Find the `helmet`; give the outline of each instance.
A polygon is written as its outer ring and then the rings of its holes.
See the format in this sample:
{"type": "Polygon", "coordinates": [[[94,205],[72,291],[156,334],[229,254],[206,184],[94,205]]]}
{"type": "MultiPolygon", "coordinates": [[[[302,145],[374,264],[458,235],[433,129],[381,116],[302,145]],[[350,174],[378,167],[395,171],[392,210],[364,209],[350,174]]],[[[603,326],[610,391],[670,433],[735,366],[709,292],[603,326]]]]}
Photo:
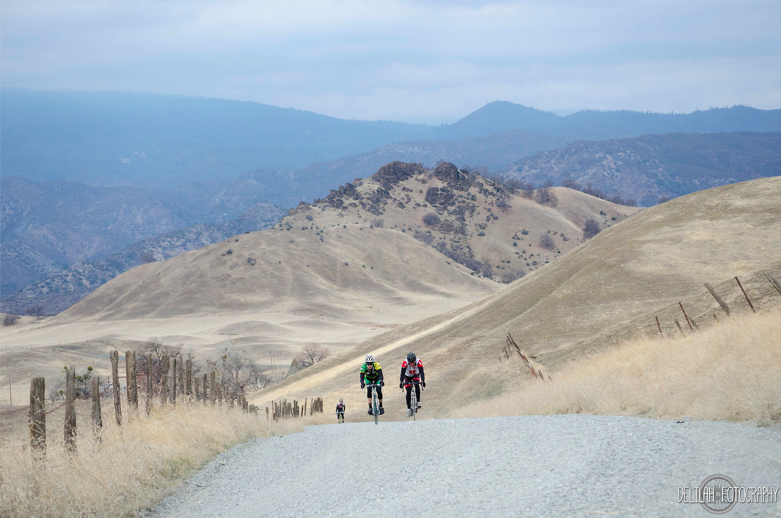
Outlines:
{"type": "Polygon", "coordinates": [[[365,357],[365,363],[369,364],[370,363],[374,363],[375,361],[373,355],[369,354],[365,357]]]}
{"type": "Polygon", "coordinates": [[[416,361],[416,357],[415,353],[411,352],[410,351],[407,355],[407,361],[410,363],[415,363],[416,361]]]}
{"type": "Polygon", "coordinates": [[[343,399],[339,399],[339,402],[340,404],[343,403],[343,399]]]}

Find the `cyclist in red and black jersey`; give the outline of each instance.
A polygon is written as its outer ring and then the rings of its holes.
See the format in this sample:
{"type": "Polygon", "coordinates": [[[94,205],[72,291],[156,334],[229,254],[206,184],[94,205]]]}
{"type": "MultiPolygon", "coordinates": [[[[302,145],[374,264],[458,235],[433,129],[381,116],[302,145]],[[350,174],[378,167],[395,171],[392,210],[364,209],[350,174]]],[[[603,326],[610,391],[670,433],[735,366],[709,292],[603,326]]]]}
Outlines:
{"type": "Polygon", "coordinates": [[[411,402],[411,393],[413,384],[416,392],[417,404],[417,408],[422,408],[420,386],[426,387],[424,368],[421,360],[417,358],[413,352],[410,352],[402,364],[400,378],[400,388],[406,388],[407,416],[412,415],[411,402]],[[416,380],[420,382],[420,385],[414,384],[416,380]]]}

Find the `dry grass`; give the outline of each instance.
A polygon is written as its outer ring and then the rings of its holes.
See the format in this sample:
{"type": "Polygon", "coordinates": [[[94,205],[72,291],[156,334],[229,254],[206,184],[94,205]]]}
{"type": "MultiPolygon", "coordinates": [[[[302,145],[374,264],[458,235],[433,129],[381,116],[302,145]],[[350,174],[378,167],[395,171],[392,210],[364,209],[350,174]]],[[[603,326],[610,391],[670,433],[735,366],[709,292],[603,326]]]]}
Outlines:
{"type": "Polygon", "coordinates": [[[781,422],[781,311],[776,309],[759,314],[738,317],[702,332],[669,339],[639,339],[571,364],[552,375],[553,382],[527,382],[521,389],[488,401],[471,404],[453,412],[454,417],[580,413],[611,415],[633,415],[659,418],[680,418],[688,414],[693,419],[747,421],[765,425],[781,422]]]}
{"type": "Polygon", "coordinates": [[[89,426],[88,403],[79,407],[77,454],[67,453],[62,442],[62,414],[59,410],[47,416],[48,446],[44,460],[36,460],[29,450],[29,442],[20,426],[0,446],[0,516],[128,516],[155,503],[178,487],[186,476],[203,465],[214,456],[237,444],[274,433],[283,433],[301,429],[301,421],[269,426],[264,415],[245,414],[235,409],[197,405],[182,405],[155,410],[152,416],[132,419],[121,427],[116,426],[111,413],[104,413],[104,426],[97,441],[89,426]]]}

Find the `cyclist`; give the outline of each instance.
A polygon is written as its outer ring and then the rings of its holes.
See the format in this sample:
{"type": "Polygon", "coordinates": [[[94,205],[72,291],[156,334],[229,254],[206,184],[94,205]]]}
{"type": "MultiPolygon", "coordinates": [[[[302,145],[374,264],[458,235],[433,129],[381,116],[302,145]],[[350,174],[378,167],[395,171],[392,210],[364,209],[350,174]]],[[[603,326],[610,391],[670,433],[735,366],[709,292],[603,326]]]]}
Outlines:
{"type": "Polygon", "coordinates": [[[336,407],[336,411],[337,419],[339,422],[343,422],[345,410],[346,408],[343,402],[343,399],[339,399],[339,402],[336,407]]]}
{"type": "MultiPolygon", "coordinates": [[[[382,398],[383,398],[381,388],[384,384],[384,378],[380,364],[376,362],[370,353],[365,358],[365,362],[362,366],[360,372],[360,383],[361,389],[364,389],[366,384],[380,384],[375,388],[379,404],[379,413],[384,414],[382,398]]],[[[371,392],[367,390],[368,404],[369,407],[368,414],[372,416],[372,401],[371,392]]]]}
{"type": "Polygon", "coordinates": [[[426,387],[424,370],[423,365],[421,360],[416,358],[415,353],[409,352],[406,359],[402,363],[399,388],[406,388],[407,417],[412,415],[411,402],[411,389],[414,384],[417,401],[417,408],[422,408],[420,385],[414,383],[417,379],[424,388],[426,387]]]}

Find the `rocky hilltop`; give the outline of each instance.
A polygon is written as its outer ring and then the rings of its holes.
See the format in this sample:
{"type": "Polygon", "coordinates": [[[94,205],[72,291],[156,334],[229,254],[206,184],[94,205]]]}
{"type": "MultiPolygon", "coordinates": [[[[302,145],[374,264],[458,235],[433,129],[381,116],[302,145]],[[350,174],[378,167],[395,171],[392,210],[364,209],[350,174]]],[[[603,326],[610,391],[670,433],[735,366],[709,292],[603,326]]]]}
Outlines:
{"type": "Polygon", "coordinates": [[[355,180],[332,190],[326,197],[311,204],[301,203],[276,228],[299,229],[317,234],[329,227],[360,224],[391,229],[406,233],[480,275],[503,282],[510,282],[551,262],[584,241],[583,228],[587,219],[596,221],[601,229],[608,228],[637,212],[637,208],[622,206],[565,188],[551,188],[525,192],[509,188],[469,170],[460,169],[451,163],[441,163],[431,170],[416,163],[405,163],[396,161],[382,167],[369,178],[355,180]]]}

